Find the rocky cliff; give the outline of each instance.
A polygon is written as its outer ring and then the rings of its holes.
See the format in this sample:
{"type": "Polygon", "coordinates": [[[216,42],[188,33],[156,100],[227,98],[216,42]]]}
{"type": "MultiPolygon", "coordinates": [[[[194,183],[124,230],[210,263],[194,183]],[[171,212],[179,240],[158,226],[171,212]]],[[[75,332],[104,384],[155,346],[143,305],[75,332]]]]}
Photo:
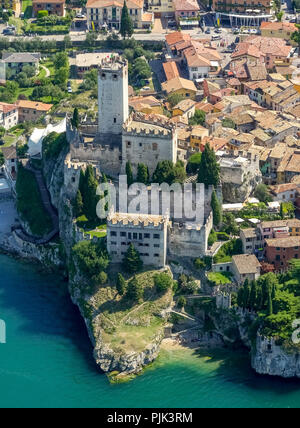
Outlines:
{"type": "Polygon", "coordinates": [[[255,348],[252,349],[252,356],[251,361],[252,367],[258,374],[283,377],[284,378],[291,378],[295,377],[300,378],[300,349],[294,348],[289,349],[282,346],[277,346],[274,340],[265,338],[258,335],[255,348]]]}

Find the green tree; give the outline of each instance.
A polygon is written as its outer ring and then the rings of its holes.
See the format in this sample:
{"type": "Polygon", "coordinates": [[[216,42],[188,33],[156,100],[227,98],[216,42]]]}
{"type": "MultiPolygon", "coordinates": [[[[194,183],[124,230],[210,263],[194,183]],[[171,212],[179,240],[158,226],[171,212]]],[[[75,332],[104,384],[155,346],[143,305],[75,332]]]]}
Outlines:
{"type": "Polygon", "coordinates": [[[205,123],[206,118],[206,114],[204,111],[197,109],[196,108],[194,116],[189,120],[189,124],[193,126],[195,125],[199,125],[203,126],[205,123]]]}
{"type": "Polygon", "coordinates": [[[167,100],[171,107],[175,107],[178,103],[185,99],[186,98],[182,95],[180,94],[174,93],[170,95],[169,95],[167,99],[167,100]]]}
{"type": "Polygon", "coordinates": [[[187,301],[185,297],[184,296],[180,296],[177,301],[177,306],[181,309],[185,307],[187,303],[187,301]]]}
{"type": "Polygon", "coordinates": [[[75,107],[73,112],[73,116],[71,122],[73,126],[73,127],[78,128],[79,126],[80,121],[79,116],[79,112],[77,107],[75,107]]]}
{"type": "Polygon", "coordinates": [[[256,281],[252,281],[251,283],[251,287],[250,298],[249,305],[251,310],[255,310],[256,309],[257,299],[257,285],[256,281]]]}
{"type": "Polygon", "coordinates": [[[207,186],[212,185],[216,187],[220,184],[220,167],[217,161],[215,153],[213,149],[211,149],[209,144],[206,144],[205,148],[202,154],[200,166],[198,176],[198,182],[203,183],[207,186]]]}
{"type": "Polygon", "coordinates": [[[128,161],[126,164],[126,168],[127,182],[128,186],[132,185],[134,183],[132,167],[131,163],[128,161]]]}
{"type": "Polygon", "coordinates": [[[126,1],[124,1],[121,18],[120,33],[125,40],[126,37],[130,38],[134,32],[133,23],[129,15],[128,7],[127,6],[126,1]]]}
{"type": "Polygon", "coordinates": [[[144,294],[144,290],[142,285],[135,276],[128,284],[126,295],[129,299],[134,301],[136,302],[140,302],[143,298],[144,294]]]}
{"type": "Polygon", "coordinates": [[[278,22],[282,22],[282,20],[284,13],[283,11],[279,11],[276,15],[277,20],[278,22]]]}
{"type": "Polygon", "coordinates": [[[251,289],[248,278],[245,282],[244,285],[244,302],[243,307],[247,309],[249,309],[250,303],[250,299],[251,289]]]}
{"type": "Polygon", "coordinates": [[[165,292],[171,288],[173,283],[172,279],[168,273],[161,273],[155,275],[154,280],[155,285],[158,292],[165,292]]]}
{"type": "Polygon", "coordinates": [[[170,161],[165,160],[158,163],[152,178],[152,182],[160,184],[162,183],[166,183],[170,185],[176,182],[180,183],[184,182],[186,178],[186,174],[183,162],[178,161],[175,165],[170,161]]]}
{"type": "Polygon", "coordinates": [[[260,202],[267,203],[272,201],[272,198],[269,192],[268,187],[264,184],[259,184],[256,188],[254,194],[255,198],[257,198],[260,202]]]}
{"type": "Polygon", "coordinates": [[[83,213],[83,203],[82,196],[80,190],[78,190],[76,195],[75,204],[75,216],[78,217],[82,215],[83,213]]]}
{"type": "Polygon", "coordinates": [[[213,213],[213,220],[214,226],[218,227],[221,224],[222,220],[222,208],[220,203],[217,197],[215,190],[213,190],[211,200],[211,206],[213,213]]]}
{"type": "Polygon", "coordinates": [[[297,43],[299,48],[300,48],[300,24],[295,24],[297,28],[297,31],[293,32],[291,36],[291,40],[297,43]]]}
{"type": "Polygon", "coordinates": [[[93,222],[97,220],[97,216],[96,209],[99,199],[96,193],[98,185],[98,182],[95,176],[93,168],[90,164],[88,166],[85,173],[84,184],[84,191],[82,194],[84,206],[84,213],[89,221],[93,222]]]}
{"type": "Polygon", "coordinates": [[[94,283],[99,283],[104,284],[108,278],[104,275],[99,276],[99,273],[104,272],[104,274],[107,269],[109,264],[109,258],[106,250],[102,243],[96,243],[89,241],[81,241],[75,245],[72,250],[73,255],[82,274],[83,274],[94,283]]]}
{"type": "Polygon", "coordinates": [[[227,128],[229,128],[236,129],[236,125],[232,119],[228,118],[224,118],[222,121],[222,127],[227,128]]]}
{"type": "Polygon", "coordinates": [[[144,164],[140,163],[142,164],[138,164],[137,181],[138,183],[142,183],[147,185],[149,182],[149,172],[148,167],[144,164]]]}
{"type": "Polygon", "coordinates": [[[68,68],[69,66],[69,62],[67,53],[64,51],[60,51],[62,52],[59,52],[54,56],[53,63],[56,70],[60,69],[61,68],[68,68]]]}
{"type": "Polygon", "coordinates": [[[201,163],[201,161],[202,153],[194,153],[189,159],[187,165],[186,170],[188,174],[194,174],[198,173],[201,163]]]}
{"type": "Polygon", "coordinates": [[[123,296],[125,294],[126,288],[126,282],[122,274],[120,273],[119,272],[117,279],[116,287],[119,294],[119,295],[123,296]]]}
{"type": "Polygon", "coordinates": [[[124,257],[123,262],[123,266],[124,270],[130,273],[133,273],[138,272],[142,269],[143,265],[139,252],[135,249],[134,245],[131,243],[124,257]]]}
{"type": "Polygon", "coordinates": [[[273,315],[273,305],[271,293],[269,290],[268,296],[267,311],[267,315],[269,316],[273,315]]]}

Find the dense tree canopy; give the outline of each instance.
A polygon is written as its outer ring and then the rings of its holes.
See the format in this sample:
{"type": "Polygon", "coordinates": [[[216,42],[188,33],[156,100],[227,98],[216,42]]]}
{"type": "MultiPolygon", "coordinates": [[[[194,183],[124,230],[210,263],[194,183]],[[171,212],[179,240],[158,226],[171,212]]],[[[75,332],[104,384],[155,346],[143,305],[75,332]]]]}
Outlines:
{"type": "Polygon", "coordinates": [[[200,166],[198,176],[198,182],[203,183],[207,186],[212,185],[216,187],[220,184],[220,167],[217,161],[217,159],[214,151],[209,144],[206,144],[205,148],[202,154],[200,166]]]}

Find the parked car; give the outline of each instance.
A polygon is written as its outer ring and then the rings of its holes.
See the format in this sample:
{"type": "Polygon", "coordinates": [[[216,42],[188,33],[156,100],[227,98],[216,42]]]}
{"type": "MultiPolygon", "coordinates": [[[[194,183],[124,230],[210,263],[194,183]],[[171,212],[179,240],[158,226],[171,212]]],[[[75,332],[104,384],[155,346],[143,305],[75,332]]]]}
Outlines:
{"type": "Polygon", "coordinates": [[[211,32],[210,28],[208,28],[205,30],[205,34],[211,34],[211,32]]]}
{"type": "Polygon", "coordinates": [[[67,91],[68,93],[72,93],[73,91],[71,87],[68,87],[67,91]]]}

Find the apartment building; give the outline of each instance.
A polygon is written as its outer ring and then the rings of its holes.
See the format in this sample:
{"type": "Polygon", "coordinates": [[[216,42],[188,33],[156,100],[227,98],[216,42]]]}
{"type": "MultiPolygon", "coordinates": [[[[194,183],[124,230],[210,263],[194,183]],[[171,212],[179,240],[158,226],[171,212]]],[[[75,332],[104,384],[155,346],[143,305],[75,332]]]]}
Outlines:
{"type": "Polygon", "coordinates": [[[274,265],[276,271],[284,271],[288,269],[290,260],[300,258],[300,237],[289,236],[284,238],[274,239],[266,239],[266,249],[265,254],[267,262],[274,265]]]}
{"type": "Polygon", "coordinates": [[[65,0],[33,0],[32,4],[33,8],[33,14],[35,17],[37,16],[39,11],[44,11],[44,10],[48,11],[49,16],[50,15],[55,15],[63,17],[65,16],[65,10],[66,4],[65,0]]]}
{"type": "Polygon", "coordinates": [[[28,121],[35,122],[41,117],[49,112],[53,106],[53,104],[47,104],[45,103],[26,100],[18,100],[16,103],[18,109],[19,117],[19,122],[23,122],[28,121]]]}
{"type": "MultiPolygon", "coordinates": [[[[86,7],[87,11],[87,24],[89,29],[98,28],[114,28],[119,30],[121,21],[122,11],[124,3],[122,0],[88,0],[86,7]]],[[[136,28],[150,28],[153,23],[153,14],[150,12],[144,13],[143,6],[144,8],[144,0],[129,0],[127,3],[128,10],[134,26],[136,28]]]]}

